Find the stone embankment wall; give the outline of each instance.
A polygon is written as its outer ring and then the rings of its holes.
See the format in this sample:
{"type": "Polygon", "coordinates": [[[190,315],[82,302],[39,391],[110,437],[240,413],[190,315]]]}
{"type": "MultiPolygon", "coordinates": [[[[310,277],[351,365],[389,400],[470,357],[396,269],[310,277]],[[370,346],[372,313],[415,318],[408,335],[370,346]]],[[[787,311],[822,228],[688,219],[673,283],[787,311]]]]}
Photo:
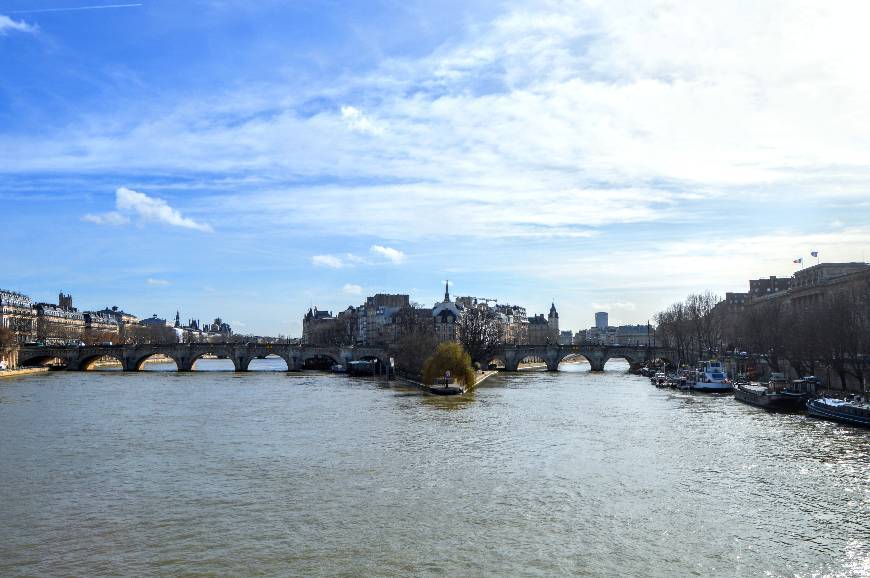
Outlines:
{"type": "Polygon", "coordinates": [[[36,368],[27,368],[4,370],[0,370],[0,379],[15,377],[48,372],[50,368],[44,367],[38,367],[36,368]]]}

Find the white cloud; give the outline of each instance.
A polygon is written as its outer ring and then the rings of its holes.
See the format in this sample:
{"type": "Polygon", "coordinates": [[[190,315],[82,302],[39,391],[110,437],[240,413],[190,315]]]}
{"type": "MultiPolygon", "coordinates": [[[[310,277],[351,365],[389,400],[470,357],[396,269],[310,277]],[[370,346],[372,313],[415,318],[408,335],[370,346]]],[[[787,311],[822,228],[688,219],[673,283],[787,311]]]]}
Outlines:
{"type": "Polygon", "coordinates": [[[344,262],[340,258],[333,255],[316,255],[311,258],[313,265],[318,266],[323,266],[336,269],[344,267],[344,262]]]}
{"type": "Polygon", "coordinates": [[[357,264],[364,264],[368,262],[365,259],[365,258],[358,256],[352,253],[346,253],[344,258],[348,263],[357,264]]]}
{"type": "Polygon", "coordinates": [[[404,262],[407,256],[403,252],[396,249],[379,245],[372,245],[370,249],[372,253],[383,257],[395,264],[400,264],[404,262]]]}
{"type": "Polygon", "coordinates": [[[349,295],[362,295],[362,286],[355,284],[345,284],[342,289],[342,293],[349,295]]]}
{"type": "Polygon", "coordinates": [[[384,129],[373,122],[370,118],[363,114],[361,110],[352,106],[342,106],[340,110],[342,118],[350,129],[357,132],[379,135],[384,133],[384,129]]]}
{"type": "Polygon", "coordinates": [[[170,281],[162,279],[148,278],[146,284],[150,286],[166,286],[170,285],[170,281]]]}
{"type": "Polygon", "coordinates": [[[34,26],[22,21],[17,21],[5,15],[0,15],[0,36],[7,34],[10,31],[14,31],[28,33],[34,33],[38,29],[34,26]]]}
{"type": "Polygon", "coordinates": [[[116,192],[116,204],[119,211],[123,213],[134,213],[139,215],[143,220],[159,222],[174,226],[198,230],[205,232],[210,232],[214,231],[209,225],[197,222],[189,218],[183,217],[180,212],[169,206],[165,200],[147,195],[121,186],[116,192]]]}
{"type": "Polygon", "coordinates": [[[157,222],[174,226],[198,230],[204,232],[213,232],[212,226],[185,217],[177,210],[171,207],[165,200],[147,195],[121,186],[116,191],[116,197],[115,202],[117,210],[99,214],[87,214],[82,217],[83,220],[102,225],[118,225],[125,224],[131,221],[131,216],[137,216],[142,222],[157,222]]]}
{"type": "Polygon", "coordinates": [[[87,214],[82,217],[82,220],[102,225],[120,225],[129,223],[130,218],[116,211],[109,212],[100,214],[87,214]]]}
{"type": "Polygon", "coordinates": [[[386,59],[365,74],[334,76],[288,94],[285,83],[154,104],[158,111],[108,119],[97,112],[69,131],[51,138],[0,136],[0,171],[66,170],[103,171],[217,172],[230,178],[253,172],[274,187],[237,185],[246,193],[228,201],[227,212],[264,215],[273,223],[305,223],[354,235],[389,228],[391,240],[462,234],[486,237],[590,237],[604,225],[692,218],[706,198],[728,198],[734,206],[788,193],[794,206],[825,193],[860,204],[867,199],[870,112],[870,77],[860,74],[870,42],[862,27],[870,15],[870,4],[792,0],[666,2],[567,0],[516,3],[497,19],[458,31],[431,53],[419,57],[386,59]],[[364,93],[366,102],[311,112],[305,108],[310,101],[355,102],[364,93]],[[322,177],[365,184],[334,186],[296,186],[297,181],[316,182],[322,177]],[[347,131],[375,134],[389,126],[389,138],[348,138],[347,131]]]}

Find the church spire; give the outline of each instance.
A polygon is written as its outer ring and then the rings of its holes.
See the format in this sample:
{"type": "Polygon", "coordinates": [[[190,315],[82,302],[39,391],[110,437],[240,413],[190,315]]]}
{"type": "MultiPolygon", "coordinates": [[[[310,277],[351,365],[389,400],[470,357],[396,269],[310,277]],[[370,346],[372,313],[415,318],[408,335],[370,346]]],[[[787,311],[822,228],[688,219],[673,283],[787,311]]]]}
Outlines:
{"type": "Polygon", "coordinates": [[[445,281],[445,292],[444,301],[445,303],[450,302],[449,289],[449,280],[445,281]]]}

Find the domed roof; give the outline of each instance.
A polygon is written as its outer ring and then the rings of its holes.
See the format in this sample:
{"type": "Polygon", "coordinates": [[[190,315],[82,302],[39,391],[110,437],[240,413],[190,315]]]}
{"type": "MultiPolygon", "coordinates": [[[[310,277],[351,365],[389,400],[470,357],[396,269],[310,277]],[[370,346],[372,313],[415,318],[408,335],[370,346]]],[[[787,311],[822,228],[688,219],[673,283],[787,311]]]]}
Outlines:
{"type": "Polygon", "coordinates": [[[452,302],[439,302],[433,308],[433,317],[437,318],[445,315],[452,315],[454,320],[460,317],[462,311],[462,307],[452,302]]]}
{"type": "Polygon", "coordinates": [[[449,282],[446,282],[445,287],[445,295],[443,301],[435,304],[433,308],[433,317],[438,319],[440,316],[445,323],[451,316],[454,323],[460,316],[463,308],[462,306],[451,301],[449,294],[449,282]]]}

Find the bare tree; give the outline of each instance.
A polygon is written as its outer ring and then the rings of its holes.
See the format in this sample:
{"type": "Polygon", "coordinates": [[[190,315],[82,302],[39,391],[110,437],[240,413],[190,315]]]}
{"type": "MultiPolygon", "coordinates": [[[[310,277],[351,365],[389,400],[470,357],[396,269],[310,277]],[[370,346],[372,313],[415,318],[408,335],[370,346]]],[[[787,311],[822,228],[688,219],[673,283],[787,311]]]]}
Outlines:
{"type": "Polygon", "coordinates": [[[656,325],[656,335],[659,345],[676,350],[680,359],[685,360],[689,359],[690,340],[689,325],[685,304],[681,302],[677,302],[655,315],[656,325]]]}
{"type": "Polygon", "coordinates": [[[18,347],[18,340],[16,334],[11,329],[4,327],[0,327],[0,353],[7,353],[16,350],[18,347]]]}
{"type": "Polygon", "coordinates": [[[396,335],[395,339],[389,348],[390,353],[394,358],[398,369],[415,375],[420,374],[425,360],[430,357],[438,344],[431,315],[431,310],[411,307],[399,309],[394,316],[396,335]]]}
{"type": "Polygon", "coordinates": [[[483,364],[487,364],[503,343],[504,335],[504,327],[500,317],[496,311],[485,306],[468,308],[458,322],[460,342],[473,361],[483,364]]]}

